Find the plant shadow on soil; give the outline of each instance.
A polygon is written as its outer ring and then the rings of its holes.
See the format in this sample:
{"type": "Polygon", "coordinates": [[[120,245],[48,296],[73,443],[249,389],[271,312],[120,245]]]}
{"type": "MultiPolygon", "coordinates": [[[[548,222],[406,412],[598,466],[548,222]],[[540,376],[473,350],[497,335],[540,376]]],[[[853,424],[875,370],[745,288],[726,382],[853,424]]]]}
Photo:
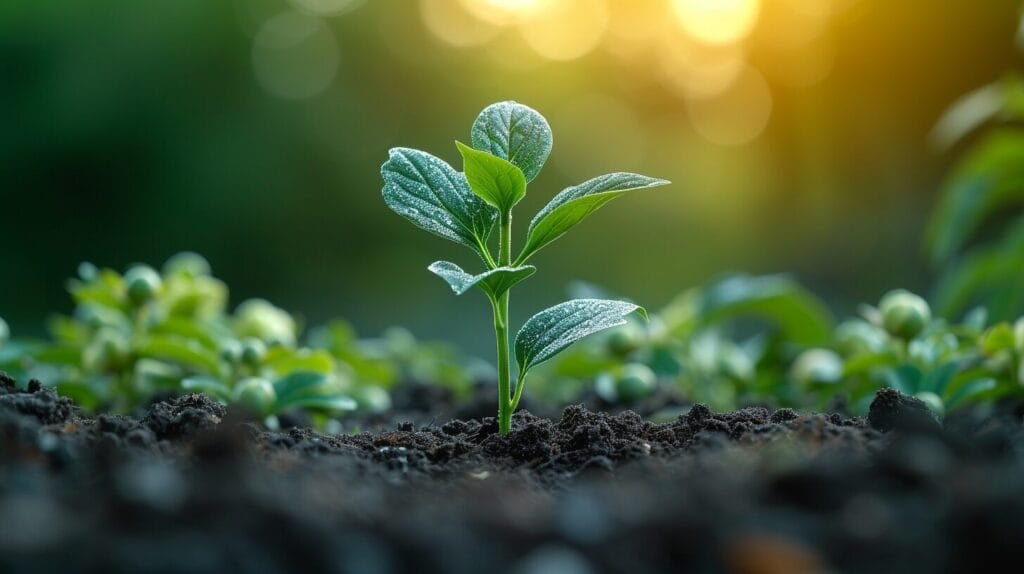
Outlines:
{"type": "Polygon", "coordinates": [[[401,423],[372,433],[328,436],[300,427],[269,433],[200,394],[158,401],[136,416],[85,416],[68,400],[32,380],[24,390],[0,376],[0,572],[284,572],[288,571],[589,573],[594,572],[976,572],[1024,560],[1024,445],[1019,412],[981,418],[967,413],[940,426],[920,403],[891,390],[880,391],[867,419],[756,408],[716,414],[699,404],[673,422],[655,425],[630,410],[612,415],[570,405],[556,420],[517,412],[512,434],[500,437],[493,417],[426,424],[401,423]]]}

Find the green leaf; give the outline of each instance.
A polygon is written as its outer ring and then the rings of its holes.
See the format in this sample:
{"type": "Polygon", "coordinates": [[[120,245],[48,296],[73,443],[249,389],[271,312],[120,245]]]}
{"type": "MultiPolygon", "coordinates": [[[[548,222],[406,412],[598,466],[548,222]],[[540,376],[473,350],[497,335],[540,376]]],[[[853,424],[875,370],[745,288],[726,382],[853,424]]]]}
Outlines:
{"type": "Polygon", "coordinates": [[[280,375],[286,375],[295,371],[310,371],[320,373],[331,373],[335,367],[335,362],[330,353],[324,350],[319,350],[304,348],[296,349],[280,346],[274,346],[269,349],[263,360],[263,366],[280,375]]]}
{"type": "Polygon", "coordinates": [[[709,324],[750,316],[760,317],[773,321],[790,340],[805,346],[820,346],[829,343],[834,321],[827,307],[816,297],[786,275],[751,276],[737,275],[721,280],[706,288],[701,295],[697,313],[702,323],[709,324]]]}
{"type": "Polygon", "coordinates": [[[552,357],[573,343],[595,332],[625,324],[625,317],[635,311],[646,319],[646,311],[638,305],[621,301],[594,299],[578,299],[558,304],[531,317],[518,332],[514,346],[521,377],[530,368],[552,357]]]}
{"type": "Polygon", "coordinates": [[[954,256],[980,227],[986,218],[1008,208],[1024,203],[1024,133],[1019,131],[1001,130],[991,134],[970,150],[948,177],[943,185],[939,205],[930,219],[926,235],[926,245],[933,263],[938,264],[954,256]]]}
{"type": "Polygon", "coordinates": [[[501,211],[508,211],[525,196],[527,183],[525,176],[520,168],[506,160],[486,152],[474,149],[456,140],[457,146],[464,160],[464,173],[473,192],[487,203],[501,211]]]}
{"type": "Polygon", "coordinates": [[[288,403],[298,398],[317,394],[325,389],[333,391],[332,378],[327,374],[309,371],[296,371],[274,381],[273,386],[279,402],[288,403]]]}
{"type": "Polygon", "coordinates": [[[553,144],[551,129],[544,117],[538,112],[529,107],[513,101],[507,101],[490,105],[481,112],[474,122],[471,132],[471,142],[473,147],[509,161],[521,169],[527,181],[532,181],[540,171],[549,155],[553,144]]]}
{"type": "Polygon", "coordinates": [[[220,369],[219,357],[216,352],[205,348],[197,341],[183,340],[166,336],[153,336],[145,343],[135,350],[137,356],[167,360],[193,370],[203,373],[219,374],[220,369]]]}
{"type": "Polygon", "coordinates": [[[671,182],[630,173],[612,173],[595,178],[578,185],[567,188],[558,194],[534,217],[529,226],[527,242],[517,260],[517,264],[521,264],[540,249],[564,234],[570,229],[606,203],[628,191],[665,185],[671,182]]]}
{"type": "Polygon", "coordinates": [[[356,409],[358,405],[356,401],[349,397],[341,395],[333,396],[311,396],[301,397],[285,402],[279,402],[276,408],[279,412],[289,409],[296,408],[325,411],[331,412],[338,411],[351,411],[356,409]]]}
{"type": "Polygon", "coordinates": [[[214,321],[195,321],[179,317],[172,316],[153,326],[150,331],[155,334],[175,336],[184,339],[197,341],[207,348],[212,349],[217,349],[219,340],[230,336],[230,330],[225,328],[222,324],[214,321]]]}
{"type": "Polygon", "coordinates": [[[207,376],[197,376],[187,378],[181,381],[181,386],[184,390],[196,392],[202,392],[222,401],[226,402],[230,399],[232,392],[230,388],[223,382],[213,377],[207,376]]]}
{"type": "Polygon", "coordinates": [[[985,124],[994,120],[1001,121],[1018,121],[1024,118],[1024,78],[1013,71],[998,81],[974,90],[957,99],[944,113],[934,127],[929,137],[933,143],[943,150],[950,148],[985,124]]]}
{"type": "Polygon", "coordinates": [[[945,400],[947,410],[952,410],[962,403],[976,401],[997,388],[997,381],[990,377],[985,377],[973,380],[957,388],[955,392],[949,393],[945,400]]]}
{"type": "Polygon", "coordinates": [[[941,316],[957,317],[965,310],[979,304],[985,308],[991,320],[1014,320],[1024,311],[1024,291],[1018,287],[1024,283],[1024,267],[1020,263],[1024,258],[1024,219],[1018,219],[1004,235],[998,243],[976,248],[969,251],[946,269],[939,279],[935,297],[937,311],[941,316]]]}
{"type": "Polygon", "coordinates": [[[117,273],[107,268],[99,272],[91,281],[82,281],[75,279],[69,281],[69,290],[76,303],[80,305],[88,303],[119,310],[123,312],[128,310],[126,299],[126,288],[122,277],[117,273]]]}
{"type": "Polygon", "coordinates": [[[462,270],[458,265],[445,261],[436,261],[429,266],[428,270],[445,280],[457,295],[461,295],[473,287],[478,286],[492,298],[497,298],[514,285],[530,276],[536,272],[536,268],[530,265],[515,267],[501,267],[476,275],[471,275],[462,270]]]}
{"type": "Polygon", "coordinates": [[[440,159],[425,152],[404,148],[395,148],[389,151],[389,160],[382,165],[381,172],[385,182],[382,192],[385,201],[390,208],[424,230],[470,247],[485,259],[486,242],[497,221],[497,211],[488,205],[473,193],[464,175],[440,159]]]}

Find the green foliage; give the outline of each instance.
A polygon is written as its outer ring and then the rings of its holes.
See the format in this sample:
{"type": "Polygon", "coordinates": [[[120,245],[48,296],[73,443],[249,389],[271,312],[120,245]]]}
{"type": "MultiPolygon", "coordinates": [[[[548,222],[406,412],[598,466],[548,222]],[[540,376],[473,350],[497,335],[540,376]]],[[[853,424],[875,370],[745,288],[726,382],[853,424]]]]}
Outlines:
{"type": "Polygon", "coordinates": [[[1024,78],[1012,73],[1001,80],[971,93],[955,103],[938,123],[933,133],[933,139],[947,149],[972,134],[978,135],[962,153],[943,183],[939,202],[930,220],[925,239],[925,248],[933,265],[941,272],[935,295],[938,312],[948,316],[958,316],[976,305],[985,306],[994,319],[1009,319],[1024,313],[1024,298],[1019,287],[1024,281],[1024,210],[1024,130],[1020,127],[1024,116],[1024,78]]]}
{"type": "Polygon", "coordinates": [[[506,160],[482,151],[476,150],[456,141],[457,146],[463,158],[465,175],[473,192],[490,205],[502,211],[509,211],[525,196],[527,183],[525,175],[517,166],[506,160]]]}
{"type": "Polygon", "coordinates": [[[577,224],[606,203],[628,191],[645,188],[667,185],[669,181],[628,173],[614,173],[595,178],[581,184],[567,188],[555,196],[545,207],[541,209],[530,223],[526,244],[517,259],[517,264],[521,264],[542,248],[560,237],[577,224]]]}
{"type": "Polygon", "coordinates": [[[440,159],[421,151],[402,148],[391,149],[389,160],[382,165],[381,172],[385,182],[382,195],[389,207],[422,229],[471,248],[485,259],[490,257],[486,244],[497,220],[497,211],[484,203],[471,189],[465,176],[440,159]]]}
{"type": "Polygon", "coordinates": [[[527,181],[532,181],[541,170],[551,151],[553,143],[552,132],[545,118],[533,109],[515,102],[508,101],[493,104],[484,109],[477,117],[471,129],[471,143],[474,148],[510,162],[521,169],[527,181]]]}
{"type": "Polygon", "coordinates": [[[457,295],[461,295],[473,287],[478,286],[492,298],[498,298],[514,285],[532,275],[536,272],[536,268],[530,265],[515,267],[499,267],[474,276],[467,273],[455,264],[444,261],[439,261],[429,265],[428,270],[445,280],[457,295]]]}
{"type": "Polygon", "coordinates": [[[112,270],[81,264],[78,277],[68,283],[76,305],[73,315],[55,317],[51,322],[51,341],[7,341],[6,323],[0,322],[0,368],[24,380],[34,377],[51,384],[86,408],[125,411],[144,405],[158,392],[204,392],[219,400],[242,407],[274,426],[278,415],[289,410],[304,410],[323,423],[327,416],[357,409],[378,412],[391,407],[388,389],[408,381],[425,380],[451,386],[460,396],[465,396],[476,375],[467,369],[465,359],[442,345],[418,342],[403,330],[390,331],[382,340],[360,340],[346,322],[336,320],[312,332],[307,346],[301,345],[298,323],[292,315],[266,301],[255,298],[242,303],[232,312],[227,311],[228,287],[211,275],[209,264],[199,255],[185,253],[172,257],[159,272],[145,265],[132,266],[123,276],[112,270]]]}
{"type": "Polygon", "coordinates": [[[546,120],[535,110],[512,101],[490,105],[478,115],[471,129],[472,148],[456,142],[464,161],[464,173],[458,173],[446,163],[426,153],[402,148],[391,149],[389,160],[382,165],[384,199],[391,208],[421,228],[473,248],[488,266],[484,272],[474,275],[449,262],[440,261],[430,265],[429,270],[443,278],[458,295],[475,286],[484,291],[492,305],[498,351],[499,399],[499,432],[509,433],[511,416],[521,398],[528,371],[586,335],[624,323],[623,316],[643,309],[629,303],[591,299],[570,301],[545,310],[528,320],[515,339],[515,351],[520,368],[516,385],[512,389],[508,341],[508,289],[536,272],[534,267],[521,265],[535,252],[557,238],[609,200],[629,190],[669,183],[633,174],[613,173],[561,191],[532,221],[526,245],[513,265],[511,239],[512,208],[525,196],[527,183],[539,173],[552,148],[552,134],[546,120]],[[499,226],[498,257],[493,257],[486,243],[496,218],[499,226]]]}
{"type": "Polygon", "coordinates": [[[962,322],[953,324],[932,316],[925,300],[902,289],[887,294],[877,307],[862,306],[864,317],[849,319],[835,327],[823,304],[789,278],[737,276],[686,291],[650,318],[648,325],[633,321],[580,345],[539,369],[534,384],[539,396],[560,401],[570,398],[563,393],[578,380],[593,380],[596,392],[607,401],[627,404],[649,395],[658,386],[666,386],[688,401],[707,403],[716,409],[727,410],[754,403],[816,409],[843,403],[856,414],[865,414],[876,390],[888,386],[918,397],[939,414],[971,404],[990,405],[1002,397],[1024,397],[1024,318],[1013,325],[1002,321],[988,326],[983,312],[972,313],[962,322]],[[813,330],[792,329],[797,317],[818,317],[813,330]],[[639,364],[655,374],[655,383],[640,373],[639,364]]]}
{"type": "Polygon", "coordinates": [[[515,355],[519,365],[520,373],[524,373],[534,366],[551,358],[577,341],[593,333],[625,324],[624,317],[635,312],[646,318],[646,313],[643,308],[628,302],[594,299],[577,299],[558,304],[531,317],[518,332],[515,339],[515,355]]]}

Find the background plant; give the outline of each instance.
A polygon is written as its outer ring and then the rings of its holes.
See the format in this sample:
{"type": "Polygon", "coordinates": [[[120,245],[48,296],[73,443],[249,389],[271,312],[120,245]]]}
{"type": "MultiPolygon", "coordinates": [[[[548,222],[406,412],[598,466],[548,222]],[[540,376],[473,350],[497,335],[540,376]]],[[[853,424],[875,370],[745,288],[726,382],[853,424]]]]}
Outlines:
{"type": "Polygon", "coordinates": [[[634,321],[585,342],[544,367],[534,376],[538,396],[560,404],[577,399],[589,382],[604,401],[628,407],[650,398],[644,409],[665,407],[655,418],[673,417],[688,404],[701,401],[720,411],[751,405],[819,410],[838,409],[864,415],[877,389],[891,387],[924,400],[938,415],[971,404],[991,408],[1004,398],[1024,399],[1024,373],[1020,364],[1024,343],[1024,321],[991,323],[980,309],[958,323],[932,316],[930,306],[921,297],[900,289],[888,293],[875,305],[861,305],[861,316],[837,324],[822,302],[786,275],[756,276],[734,275],[683,292],[651,317],[647,325],[634,321]]]}
{"type": "Polygon", "coordinates": [[[612,173],[560,191],[530,222],[524,247],[513,259],[512,249],[512,209],[526,194],[527,184],[539,173],[552,149],[552,134],[546,120],[535,110],[514,102],[502,102],[486,107],[475,120],[471,132],[472,147],[456,142],[465,166],[462,174],[440,159],[422,151],[395,147],[382,167],[384,200],[393,210],[425,230],[468,247],[479,255],[487,270],[474,276],[449,261],[437,261],[428,268],[447,282],[457,295],[477,286],[485,293],[492,306],[497,347],[499,433],[509,433],[512,414],[521,400],[527,372],[589,334],[624,323],[624,317],[643,308],[627,302],[597,299],[574,299],[547,309],[530,318],[516,335],[514,347],[518,368],[516,383],[512,385],[508,335],[509,288],[535,273],[536,268],[525,261],[606,203],[629,190],[665,185],[667,181],[629,173],[612,173]],[[496,226],[498,231],[498,257],[492,256],[488,242],[496,226]]]}
{"type": "MultiPolygon", "coordinates": [[[[940,312],[949,316],[958,316],[980,305],[995,319],[1008,320],[1024,313],[1024,239],[1024,127],[1024,78],[1016,71],[1010,71],[998,80],[975,90],[957,100],[946,112],[933,129],[932,140],[942,150],[958,149],[958,158],[942,184],[940,199],[930,219],[924,244],[930,261],[940,274],[934,297],[940,312]]],[[[1018,51],[1024,50],[1024,40],[1018,39],[1018,51]]]]}
{"type": "Polygon", "coordinates": [[[0,368],[23,382],[33,377],[53,386],[87,409],[124,412],[145,404],[161,393],[204,392],[224,402],[245,407],[274,427],[278,415],[290,410],[304,410],[317,423],[325,423],[328,416],[356,409],[379,413],[391,407],[389,391],[397,385],[422,380],[449,386],[457,396],[467,397],[474,379],[484,375],[453,349],[443,344],[418,341],[404,329],[391,329],[378,339],[359,339],[349,323],[338,319],[311,331],[306,344],[301,343],[301,321],[261,298],[244,301],[232,312],[227,311],[228,286],[212,276],[208,262],[197,254],[183,253],[170,258],[160,272],[146,265],[134,265],[123,274],[86,263],[80,265],[78,276],[67,283],[76,307],[70,316],[55,316],[50,322],[51,340],[10,339],[4,322],[0,324],[0,368]]]}

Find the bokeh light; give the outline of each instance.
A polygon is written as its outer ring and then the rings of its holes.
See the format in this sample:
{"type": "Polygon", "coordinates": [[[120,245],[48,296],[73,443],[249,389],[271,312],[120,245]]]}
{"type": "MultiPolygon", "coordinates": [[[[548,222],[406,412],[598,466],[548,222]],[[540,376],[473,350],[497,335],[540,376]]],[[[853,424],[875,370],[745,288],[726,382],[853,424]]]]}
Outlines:
{"type": "Polygon", "coordinates": [[[460,3],[450,0],[420,0],[419,4],[422,18],[426,27],[433,35],[452,46],[461,47],[470,47],[482,45],[492,39],[501,30],[496,26],[479,20],[460,3]]]}
{"type": "Polygon", "coordinates": [[[353,10],[364,4],[367,0],[289,0],[293,6],[300,10],[311,14],[323,16],[336,16],[344,14],[353,10]]]}
{"type": "Polygon", "coordinates": [[[725,91],[736,81],[746,64],[744,49],[738,46],[727,46],[711,47],[694,44],[674,36],[662,42],[662,46],[658,53],[658,63],[662,81],[676,94],[686,99],[697,98],[702,99],[711,98],[725,91]]]}
{"type": "Polygon", "coordinates": [[[741,40],[750,33],[757,21],[761,7],[760,0],[672,0],[672,5],[679,23],[686,32],[695,39],[712,44],[724,44],[741,40]]]}
{"type": "Polygon", "coordinates": [[[508,25],[527,21],[550,8],[551,0],[457,0],[471,13],[482,21],[500,25],[508,25]]]}
{"type": "Polygon", "coordinates": [[[748,66],[740,74],[734,83],[725,91],[711,99],[692,99],[687,102],[688,115],[696,131],[712,142],[723,145],[732,146],[745,144],[757,138],[767,126],[773,107],[771,91],[764,77],[755,69],[748,66]]]}
{"type": "Polygon", "coordinates": [[[290,99],[300,99],[312,97],[324,91],[335,77],[340,59],[337,42],[330,28],[318,18],[294,12],[283,12],[267,20],[259,30],[253,42],[252,63],[256,77],[262,87],[275,96],[290,99]]]}
{"type": "Polygon", "coordinates": [[[550,0],[546,8],[538,17],[521,27],[521,32],[527,44],[541,56],[554,60],[571,60],[587,54],[599,45],[607,28],[608,22],[608,11],[604,0],[550,0]]]}

